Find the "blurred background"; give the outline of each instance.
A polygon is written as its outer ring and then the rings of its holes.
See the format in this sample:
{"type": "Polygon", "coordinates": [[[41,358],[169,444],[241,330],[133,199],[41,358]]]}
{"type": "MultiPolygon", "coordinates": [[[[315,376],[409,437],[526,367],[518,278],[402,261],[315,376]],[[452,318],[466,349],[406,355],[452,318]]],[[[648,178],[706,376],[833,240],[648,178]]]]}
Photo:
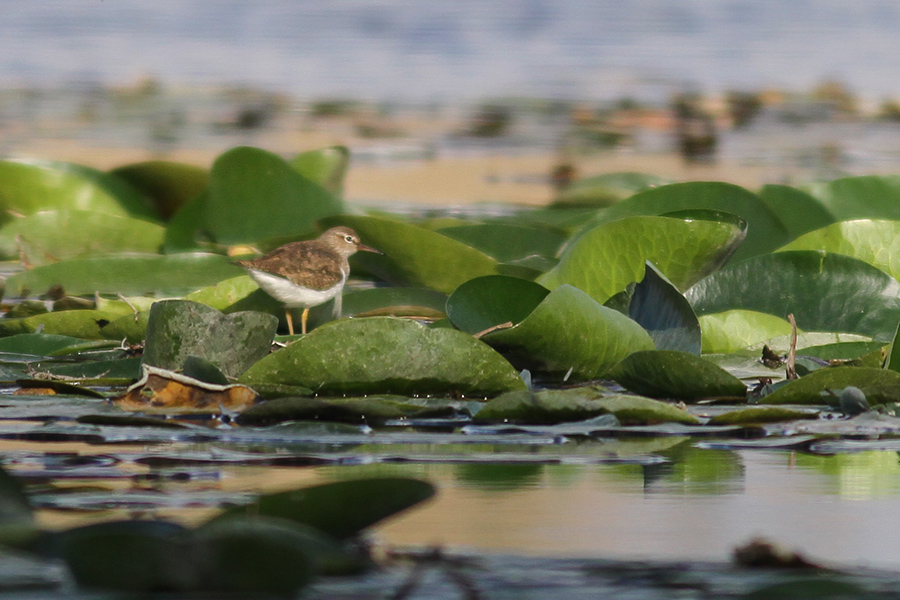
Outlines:
{"type": "Polygon", "coordinates": [[[224,149],[244,143],[288,154],[333,144],[349,145],[354,156],[346,191],[350,200],[434,202],[509,201],[543,203],[568,179],[614,171],[642,171],[680,179],[719,179],[754,187],[768,182],[792,183],[851,174],[900,172],[900,22],[900,5],[888,0],[681,0],[460,0],[451,3],[435,0],[257,0],[155,0],[41,0],[29,2],[0,1],[0,155],[61,159],[104,168],[153,157],[207,165],[224,149]]]}

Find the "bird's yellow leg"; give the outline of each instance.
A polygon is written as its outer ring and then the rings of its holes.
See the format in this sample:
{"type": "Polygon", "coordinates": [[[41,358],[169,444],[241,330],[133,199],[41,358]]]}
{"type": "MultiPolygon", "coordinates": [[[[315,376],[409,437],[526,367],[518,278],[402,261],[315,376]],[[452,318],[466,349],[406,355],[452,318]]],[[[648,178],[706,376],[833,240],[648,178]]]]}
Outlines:
{"type": "Polygon", "coordinates": [[[294,335],[294,330],[293,326],[291,309],[289,308],[285,309],[286,318],[289,330],[289,335],[294,335]]]}
{"type": "Polygon", "coordinates": [[[301,333],[305,335],[307,332],[307,320],[309,312],[309,308],[304,308],[301,317],[301,333]]]}

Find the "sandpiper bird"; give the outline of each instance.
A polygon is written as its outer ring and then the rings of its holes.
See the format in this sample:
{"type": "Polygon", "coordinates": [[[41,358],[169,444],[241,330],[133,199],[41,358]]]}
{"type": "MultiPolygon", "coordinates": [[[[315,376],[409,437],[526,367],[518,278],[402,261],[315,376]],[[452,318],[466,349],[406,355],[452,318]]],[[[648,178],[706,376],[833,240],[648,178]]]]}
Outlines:
{"type": "Polygon", "coordinates": [[[361,244],[357,232],[347,227],[336,227],[325,231],[318,239],[288,243],[256,259],[236,261],[265,292],[285,304],[289,333],[293,336],[294,330],[291,309],[300,307],[304,308],[301,319],[301,333],[306,334],[307,319],[310,307],[316,306],[336,297],[334,315],[340,316],[342,292],[350,271],[348,257],[360,251],[384,254],[378,250],[361,244]]]}

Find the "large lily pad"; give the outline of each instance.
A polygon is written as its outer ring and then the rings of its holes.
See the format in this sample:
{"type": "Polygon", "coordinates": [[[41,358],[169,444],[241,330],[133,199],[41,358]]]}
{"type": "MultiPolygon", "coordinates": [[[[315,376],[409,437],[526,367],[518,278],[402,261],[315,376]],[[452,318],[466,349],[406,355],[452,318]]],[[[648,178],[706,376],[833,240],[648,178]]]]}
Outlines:
{"type": "Polygon", "coordinates": [[[514,261],[533,255],[554,257],[567,238],[562,232],[554,229],[502,223],[487,223],[485,224],[465,225],[441,228],[437,230],[441,234],[469,245],[502,262],[514,261]]]}
{"type": "Polygon", "coordinates": [[[895,402],[900,398],[900,373],[889,369],[858,367],[836,367],[820,369],[780,387],[770,394],[760,399],[760,404],[806,404],[819,405],[828,404],[827,395],[829,391],[837,393],[850,385],[861,389],[869,404],[873,405],[895,402]]]}
{"type": "MultiPolygon", "coordinates": [[[[639,192],[620,202],[601,211],[582,228],[583,232],[597,225],[636,215],[659,215],[675,211],[703,209],[737,214],[748,222],[747,238],[735,252],[734,261],[774,250],[788,241],[787,232],[779,220],[756,195],[736,185],[718,182],[686,182],[657,187],[639,192]]],[[[672,279],[672,274],[662,269],[672,279]]],[[[652,261],[659,266],[660,262],[652,261]]]]}
{"type": "Polygon", "coordinates": [[[514,363],[557,376],[568,377],[576,380],[600,378],[613,366],[630,353],[654,348],[653,341],[644,329],[627,317],[612,309],[602,306],[581,290],[564,284],[552,292],[524,319],[513,327],[488,333],[481,339],[509,354],[514,363]]]}
{"type": "Polygon", "coordinates": [[[759,190],[759,198],[781,222],[788,232],[788,239],[794,239],[811,231],[825,227],[836,221],[832,214],[817,200],[810,195],[799,189],[785,185],[767,184],[759,190]]]}
{"type": "Polygon", "coordinates": [[[653,264],[647,262],[643,280],[635,286],[629,306],[628,316],[644,328],[650,334],[657,350],[678,350],[695,354],[701,354],[701,329],[697,318],[690,304],[653,264]]]}
{"type": "Polygon", "coordinates": [[[598,391],[588,388],[577,388],[570,390],[544,390],[536,392],[529,390],[519,390],[500,395],[487,403],[474,415],[473,421],[477,423],[510,423],[528,425],[556,424],[561,422],[582,420],[609,412],[596,401],[601,395],[598,391]]]}
{"type": "Polygon", "coordinates": [[[184,205],[198,197],[206,189],[210,176],[206,169],[194,165],[160,160],[154,160],[122,166],[111,171],[112,174],[126,181],[152,199],[156,210],[164,220],[168,220],[184,205]]]}
{"type": "Polygon", "coordinates": [[[497,261],[483,252],[436,232],[406,223],[381,217],[355,216],[341,216],[323,221],[328,225],[346,225],[356,230],[365,244],[372,246],[384,252],[384,256],[367,253],[358,253],[352,260],[383,279],[396,284],[415,287],[425,287],[449,294],[461,284],[476,277],[497,273],[497,261]]]}
{"type": "Polygon", "coordinates": [[[304,152],[297,155],[290,161],[290,165],[297,171],[310,180],[323,187],[337,197],[342,196],[344,179],[350,160],[350,153],[348,148],[344,146],[333,146],[326,148],[304,152]]]}
{"type": "Polygon", "coordinates": [[[242,272],[241,268],[230,264],[227,257],[203,253],[187,253],[172,255],[123,255],[78,259],[47,265],[13,275],[7,279],[4,293],[6,297],[42,293],[59,284],[70,295],[101,293],[119,293],[127,295],[138,295],[148,293],[176,295],[184,294],[238,275],[242,272]]]}
{"type": "Polygon", "coordinates": [[[746,224],[741,220],[734,218],[722,221],[654,216],[635,216],[600,225],[587,232],[565,250],[558,265],[539,278],[538,282],[552,290],[562,284],[570,284],[583,290],[602,303],[625,288],[630,283],[643,279],[645,262],[652,262],[679,290],[684,290],[722,265],[731,255],[746,233],[746,224]]]}
{"type": "Polygon", "coordinates": [[[143,364],[174,371],[182,368],[189,355],[199,357],[213,364],[227,376],[236,377],[269,353],[277,325],[277,319],[269,314],[245,311],[226,315],[214,308],[195,302],[183,300],[168,300],[157,302],[151,307],[143,356],[143,364]]]}
{"type": "Polygon", "coordinates": [[[699,425],[699,420],[685,410],[672,404],[644,397],[625,394],[617,394],[617,395],[600,398],[598,404],[615,416],[623,426],[638,426],[653,425],[663,423],[679,423],[689,425],[699,425]]]}
{"type": "Polygon", "coordinates": [[[745,397],[746,387],[744,383],[715,364],[700,357],[682,352],[667,350],[635,352],[616,366],[608,375],[627,389],[635,393],[656,398],[673,398],[687,400],[695,400],[714,397],[745,397]]]}
{"type": "Polygon", "coordinates": [[[876,220],[862,219],[835,223],[808,233],[802,236],[783,247],[782,251],[805,250],[819,250],[851,256],[859,259],[884,271],[896,279],[900,276],[900,221],[890,220],[876,220]]]}
{"type": "Polygon", "coordinates": [[[152,220],[159,218],[144,197],[124,181],[115,176],[87,167],[75,164],[40,160],[0,160],[0,223],[8,221],[11,214],[29,215],[44,210],[85,210],[121,216],[133,216],[152,220]]]}
{"type": "Polygon", "coordinates": [[[702,332],[702,353],[733,353],[776,337],[790,335],[792,330],[789,321],[770,314],[747,310],[735,309],[717,313],[704,315],[698,318],[702,332]]]}
{"type": "Polygon", "coordinates": [[[320,393],[359,393],[363,394],[388,393],[430,395],[450,394],[491,396],[505,391],[525,388],[524,383],[510,364],[487,345],[460,331],[444,328],[430,329],[416,322],[390,317],[374,317],[332,322],[316,329],[287,347],[272,354],[256,363],[241,376],[240,381],[252,386],[256,383],[297,385],[308,387],[320,393]]]}
{"type": "Polygon", "coordinates": [[[900,283],[879,269],[852,257],[818,251],[793,251],[755,257],[729,265],[701,281],[685,294],[699,316],[735,309],[755,310],[784,318],[792,312],[799,328],[808,331],[844,332],[865,335],[881,340],[890,340],[900,319],[900,283]]]}
{"type": "Polygon", "coordinates": [[[836,221],[856,219],[900,219],[900,176],[887,176],[871,175],[842,178],[810,186],[809,192],[833,215],[836,221]]]}
{"type": "Polygon", "coordinates": [[[341,539],[350,537],[380,521],[426,500],[434,496],[435,488],[429,483],[413,479],[388,477],[335,482],[284,492],[260,496],[256,501],[246,506],[231,508],[215,518],[213,523],[245,515],[257,515],[281,518],[311,526],[341,539]]]}
{"type": "Polygon", "coordinates": [[[39,212],[7,223],[0,231],[0,257],[18,259],[30,266],[38,266],[71,259],[105,254],[125,252],[150,253],[158,252],[163,242],[165,231],[161,225],[121,215],[111,215],[93,211],[60,210],[39,212]]]}
{"type": "Polygon", "coordinates": [[[522,279],[499,275],[492,275],[473,279],[459,286],[447,300],[447,315],[456,327],[473,335],[484,332],[490,328],[507,323],[515,325],[525,319],[551,292],[538,284],[522,279]]]}

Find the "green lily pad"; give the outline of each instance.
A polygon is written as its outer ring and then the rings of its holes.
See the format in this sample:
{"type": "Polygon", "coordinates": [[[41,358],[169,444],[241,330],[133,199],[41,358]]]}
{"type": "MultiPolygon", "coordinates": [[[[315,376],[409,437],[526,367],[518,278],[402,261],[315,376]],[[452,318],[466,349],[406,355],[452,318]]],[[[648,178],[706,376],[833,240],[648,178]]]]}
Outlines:
{"type": "Polygon", "coordinates": [[[746,233],[746,224],[741,221],[716,221],[655,216],[635,216],[600,225],[585,233],[565,250],[557,266],[538,278],[538,282],[552,290],[564,283],[580,288],[602,304],[629,284],[643,279],[646,261],[652,262],[679,290],[684,290],[721,266],[731,255],[746,233]]]}
{"type": "Polygon", "coordinates": [[[0,256],[10,259],[20,259],[33,267],[76,258],[122,252],[155,253],[161,248],[165,229],[157,224],[126,216],[105,214],[91,211],[61,210],[40,212],[8,222],[0,231],[0,256]]]}
{"type": "Polygon", "coordinates": [[[695,400],[717,397],[744,397],[746,393],[746,386],[743,382],[708,360],[688,353],[668,350],[652,350],[632,353],[608,373],[609,377],[634,393],[655,398],[672,398],[686,400],[695,400]]]}
{"type": "Polygon", "coordinates": [[[314,527],[340,539],[345,539],[395,514],[431,498],[435,493],[435,488],[429,483],[415,479],[386,477],[334,482],[285,492],[263,495],[249,505],[232,508],[214,518],[214,522],[245,515],[258,515],[282,518],[314,527]]]}
{"type": "Polygon", "coordinates": [[[431,329],[410,320],[387,317],[373,317],[331,322],[322,326],[284,348],[259,361],[244,373],[240,380],[252,387],[254,383],[275,383],[304,386],[323,394],[376,393],[494,395],[505,391],[524,388],[524,383],[510,364],[487,345],[462,332],[445,328],[431,329]]]}
{"type": "Polygon", "coordinates": [[[791,335],[791,326],[788,321],[770,314],[747,310],[735,309],[712,314],[703,315],[698,318],[702,332],[702,353],[732,353],[771,339],[777,336],[791,335]]]}
{"type": "Polygon", "coordinates": [[[616,172],[576,180],[569,185],[555,198],[552,206],[569,205],[602,207],[614,204],[638,192],[673,183],[672,180],[650,174],[635,172],[616,172]]]}
{"type": "Polygon", "coordinates": [[[814,412],[805,412],[800,410],[771,406],[764,407],[752,407],[730,411],[713,416],[707,423],[711,425],[741,425],[760,424],[818,418],[818,414],[814,412]]]}
{"type": "Polygon", "coordinates": [[[700,420],[681,408],[668,403],[640,396],[619,394],[612,396],[607,396],[597,400],[599,404],[610,413],[616,416],[622,426],[636,426],[653,425],[663,423],[679,423],[689,425],[698,425],[700,420]]]}
{"type": "Polygon", "coordinates": [[[835,223],[803,235],[780,249],[782,251],[805,250],[819,250],[851,256],[879,268],[896,279],[900,274],[900,221],[863,219],[835,223]]]}
{"type": "Polygon", "coordinates": [[[794,314],[798,327],[807,331],[847,332],[865,335],[881,340],[890,340],[900,319],[900,283],[879,269],[852,257],[818,251],[794,251],[754,257],[739,263],[733,263],[704,279],[685,294],[699,316],[735,309],[753,310],[784,318],[790,313],[794,314]]]}
{"type": "Polygon", "coordinates": [[[608,412],[596,401],[600,396],[600,392],[589,388],[578,388],[570,390],[543,390],[535,392],[528,390],[521,390],[505,393],[487,402],[473,417],[474,423],[510,423],[526,425],[539,425],[582,420],[608,412]]]}
{"type": "Polygon", "coordinates": [[[237,275],[242,271],[240,267],[229,264],[227,257],[202,253],[188,253],[173,255],[125,255],[78,259],[48,265],[12,275],[7,279],[4,296],[24,296],[30,293],[42,293],[56,285],[60,285],[71,295],[102,293],[119,293],[127,295],[138,295],[150,292],[161,294],[177,295],[197,290],[237,275]]]}
{"type": "Polygon", "coordinates": [[[267,239],[298,236],[313,233],[316,220],[342,212],[342,204],[338,198],[323,187],[303,176],[277,155],[257,148],[239,147],[227,151],[216,159],[211,169],[208,194],[202,205],[201,218],[198,228],[204,230],[218,243],[230,244],[259,242],[267,239]]]}
{"type": "MultiPolygon", "coordinates": [[[[600,211],[583,226],[582,231],[586,231],[598,225],[637,215],[659,215],[675,211],[704,209],[735,214],[746,220],[748,227],[746,238],[734,254],[734,261],[772,251],[788,241],[787,232],[779,220],[756,195],[739,186],[718,182],[686,182],[657,187],[639,192],[620,202],[600,211]]],[[[657,261],[646,257],[659,266],[678,286],[678,281],[657,261]]]]}
{"type": "Polygon", "coordinates": [[[812,185],[808,191],[815,198],[833,215],[835,222],[854,219],[900,219],[900,176],[890,176],[870,175],[841,178],[812,185]]]}
{"type": "Polygon", "coordinates": [[[441,234],[473,247],[502,262],[514,261],[535,255],[539,256],[554,257],[568,237],[558,230],[521,225],[498,223],[479,224],[446,227],[436,230],[441,234]]]}
{"type": "Polygon", "coordinates": [[[853,342],[842,342],[801,347],[797,350],[797,355],[810,356],[820,358],[824,360],[854,360],[875,352],[881,353],[886,347],[884,342],[870,341],[857,341],[853,342]]]}
{"type": "Polygon", "coordinates": [[[760,404],[803,404],[822,405],[828,403],[823,395],[829,390],[838,391],[850,386],[858,387],[865,394],[867,402],[872,406],[896,401],[900,394],[900,373],[889,369],[858,367],[836,367],[816,370],[805,376],[789,382],[768,395],[760,398],[760,404]]]}
{"type": "Polygon", "coordinates": [[[141,377],[141,359],[136,357],[113,360],[102,360],[71,363],[56,363],[44,361],[34,364],[34,369],[38,372],[45,372],[61,377],[94,380],[114,380],[124,383],[129,383],[141,377]]]}
{"type": "Polygon", "coordinates": [[[445,294],[432,290],[420,288],[383,287],[355,291],[344,294],[342,304],[342,316],[402,316],[438,319],[444,317],[447,298],[445,294]]]}
{"type": "Polygon", "coordinates": [[[473,279],[460,285],[448,298],[446,304],[447,315],[457,328],[474,335],[505,323],[517,324],[524,320],[551,292],[538,284],[522,279],[499,275],[490,275],[473,279]]]}
{"type": "Polygon", "coordinates": [[[106,311],[90,310],[74,310],[49,313],[18,319],[0,319],[0,337],[21,334],[31,334],[39,331],[46,334],[68,336],[91,340],[107,339],[101,330],[112,321],[121,317],[120,313],[111,313],[106,311]]]}
{"type": "Polygon", "coordinates": [[[2,160],[0,164],[0,224],[9,220],[11,214],[29,215],[45,210],[57,210],[61,209],[93,211],[111,215],[130,216],[152,220],[159,218],[143,196],[120,178],[88,167],[69,163],[39,160],[2,160]]]}
{"type": "Polygon", "coordinates": [[[512,362],[556,376],[568,377],[578,381],[599,378],[631,352],[653,348],[653,341],[647,332],[636,323],[619,312],[601,305],[579,289],[568,285],[562,285],[552,292],[524,319],[513,327],[488,333],[481,339],[510,355],[512,362]]]}
{"type": "Polygon", "coordinates": [[[657,350],[678,350],[700,355],[701,347],[701,329],[697,318],[690,304],[683,296],[651,262],[646,263],[644,279],[635,286],[629,306],[628,316],[644,328],[650,335],[657,350]]]}
{"type": "Polygon", "coordinates": [[[295,170],[310,180],[321,186],[338,197],[342,196],[344,179],[350,160],[350,153],[348,148],[344,146],[332,146],[326,148],[304,152],[294,157],[289,163],[295,170]]]}
{"type": "Polygon", "coordinates": [[[341,216],[322,221],[326,226],[345,225],[351,227],[359,234],[364,243],[384,252],[384,256],[367,253],[359,253],[352,258],[350,262],[362,265],[366,270],[391,283],[412,287],[425,287],[448,294],[464,282],[479,276],[496,274],[498,263],[495,259],[476,249],[436,232],[403,222],[380,217],[358,216],[341,216]]]}
{"type": "Polygon", "coordinates": [[[74,345],[84,343],[83,339],[70,336],[58,335],[43,333],[27,333],[10,336],[0,339],[0,352],[6,353],[27,354],[39,356],[49,356],[57,351],[72,347],[74,345]]]}
{"type": "Polygon", "coordinates": [[[155,209],[164,220],[168,220],[184,205],[198,197],[207,187],[209,180],[209,172],[204,168],[189,164],[158,160],[154,160],[117,167],[110,173],[126,181],[152,199],[155,209]]]}
{"type": "Polygon", "coordinates": [[[199,357],[215,365],[227,376],[236,377],[269,353],[278,321],[270,315],[254,312],[242,312],[226,315],[215,309],[200,303],[182,300],[164,300],[156,303],[151,307],[143,356],[143,364],[174,371],[182,368],[189,356],[199,357]]]}
{"type": "Polygon", "coordinates": [[[780,221],[787,231],[789,240],[793,240],[807,233],[827,226],[835,222],[834,216],[816,199],[802,190],[786,185],[767,184],[762,187],[758,194],[760,199],[780,221]]]}

